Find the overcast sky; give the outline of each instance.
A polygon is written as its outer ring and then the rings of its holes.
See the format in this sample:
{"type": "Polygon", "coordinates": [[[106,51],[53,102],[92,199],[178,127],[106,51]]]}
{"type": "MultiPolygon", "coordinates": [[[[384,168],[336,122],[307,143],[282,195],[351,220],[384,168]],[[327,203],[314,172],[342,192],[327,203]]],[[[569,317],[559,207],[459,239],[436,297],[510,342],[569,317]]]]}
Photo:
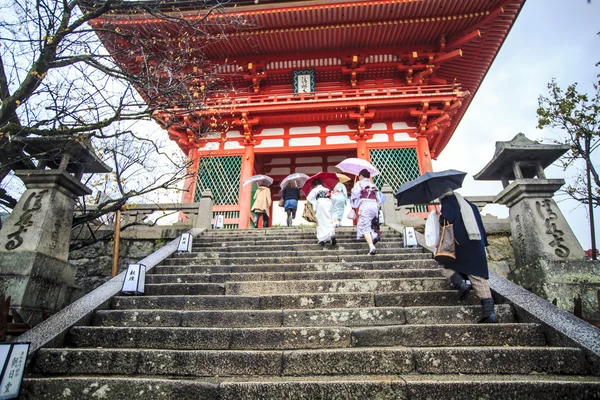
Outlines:
{"type": "MultiPolygon", "coordinates": [[[[495,195],[502,190],[501,182],[490,182],[474,181],[472,176],[481,170],[492,158],[495,148],[495,142],[511,140],[517,133],[523,132],[529,139],[556,138],[560,131],[536,130],[537,121],[536,112],[539,94],[547,94],[547,84],[554,76],[562,89],[574,82],[578,82],[580,90],[591,93],[592,83],[600,69],[594,65],[600,61],[600,38],[597,34],[600,30],[600,0],[592,0],[592,5],[585,0],[528,0],[514,26],[450,142],[433,166],[436,171],[452,168],[465,171],[469,173],[460,192],[464,195],[495,195]]],[[[589,249],[591,245],[587,207],[579,206],[575,201],[555,199],[584,249],[589,249]]],[[[562,172],[562,168],[550,167],[545,171],[548,178],[570,177],[575,171],[562,172]]],[[[508,209],[503,206],[487,206],[483,212],[507,217],[508,209]]],[[[600,236],[600,215],[596,212],[596,237],[600,236]]],[[[596,161],[600,163],[600,154],[596,154],[596,161]]]]}

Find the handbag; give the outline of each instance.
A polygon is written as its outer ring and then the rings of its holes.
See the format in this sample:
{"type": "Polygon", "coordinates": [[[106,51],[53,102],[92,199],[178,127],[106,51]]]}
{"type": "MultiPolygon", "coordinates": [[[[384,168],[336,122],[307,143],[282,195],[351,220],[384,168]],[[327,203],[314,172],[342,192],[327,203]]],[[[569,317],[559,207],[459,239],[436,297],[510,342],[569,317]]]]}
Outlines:
{"type": "Polygon", "coordinates": [[[280,207],[284,207],[285,201],[282,197],[280,200],[279,198],[278,205],[280,207]]]}
{"type": "Polygon", "coordinates": [[[425,241],[427,246],[431,247],[435,247],[439,244],[440,238],[440,233],[441,227],[439,223],[439,220],[437,215],[436,210],[430,211],[430,213],[426,221],[425,228],[425,241]]]}
{"type": "Polygon", "coordinates": [[[354,208],[351,208],[351,209],[347,216],[348,219],[355,220],[356,218],[356,213],[354,208]]]}
{"type": "Polygon", "coordinates": [[[302,217],[307,221],[316,223],[317,221],[312,204],[311,203],[307,201],[304,207],[304,209],[302,217]]]}
{"type": "Polygon", "coordinates": [[[454,232],[452,224],[444,224],[441,231],[439,243],[437,247],[434,259],[438,262],[445,265],[450,264],[456,261],[455,244],[454,232]]]}

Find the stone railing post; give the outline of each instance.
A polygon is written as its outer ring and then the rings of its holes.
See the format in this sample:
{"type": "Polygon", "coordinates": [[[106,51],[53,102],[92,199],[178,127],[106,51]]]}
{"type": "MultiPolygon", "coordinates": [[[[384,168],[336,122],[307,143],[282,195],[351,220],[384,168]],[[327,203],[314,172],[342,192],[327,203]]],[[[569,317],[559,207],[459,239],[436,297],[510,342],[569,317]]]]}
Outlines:
{"type": "Polygon", "coordinates": [[[213,197],[212,193],[210,189],[205,189],[202,193],[201,198],[199,202],[198,213],[194,221],[193,228],[201,228],[210,229],[212,225],[213,209],[213,197]]]}
{"type": "Polygon", "coordinates": [[[385,223],[385,224],[394,223],[400,223],[400,218],[396,211],[395,206],[395,201],[394,194],[391,187],[387,184],[384,184],[382,188],[382,193],[386,196],[386,200],[383,204],[382,207],[385,223]]]}

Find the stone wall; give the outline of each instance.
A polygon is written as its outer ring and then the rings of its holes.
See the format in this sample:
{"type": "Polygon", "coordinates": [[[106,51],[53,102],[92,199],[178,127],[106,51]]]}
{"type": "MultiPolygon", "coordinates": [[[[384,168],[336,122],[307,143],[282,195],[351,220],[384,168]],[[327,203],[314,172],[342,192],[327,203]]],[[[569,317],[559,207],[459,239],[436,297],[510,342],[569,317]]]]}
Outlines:
{"type": "Polygon", "coordinates": [[[488,235],[488,245],[487,249],[489,270],[504,278],[508,278],[515,265],[514,254],[510,238],[511,233],[510,229],[510,225],[507,219],[499,219],[487,216],[483,216],[483,220],[486,231],[488,235]]]}
{"type": "MultiPolygon", "coordinates": [[[[85,294],[89,292],[106,282],[111,277],[113,249],[113,239],[102,241],[78,250],[70,251],[69,256],[69,263],[77,267],[76,284],[82,288],[85,294]]],[[[122,233],[119,251],[119,272],[126,270],[128,264],[137,262],[162,247],[169,241],[177,237],[188,229],[167,229],[159,227],[150,228],[144,227],[139,227],[134,230],[127,230],[122,233]]],[[[94,234],[99,237],[103,236],[107,231],[101,230],[94,234]]],[[[77,243],[81,240],[72,240],[71,244],[77,243]]]]}

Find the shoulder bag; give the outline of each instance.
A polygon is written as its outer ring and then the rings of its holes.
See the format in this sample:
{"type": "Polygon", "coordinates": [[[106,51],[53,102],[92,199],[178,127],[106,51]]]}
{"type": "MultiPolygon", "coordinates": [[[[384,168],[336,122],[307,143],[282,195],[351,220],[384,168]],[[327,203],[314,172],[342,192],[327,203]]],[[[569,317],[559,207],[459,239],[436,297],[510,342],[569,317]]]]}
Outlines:
{"type": "Polygon", "coordinates": [[[455,240],[454,236],[453,225],[445,223],[442,227],[439,241],[434,258],[438,262],[445,265],[451,264],[456,261],[455,244],[455,240]]]}

